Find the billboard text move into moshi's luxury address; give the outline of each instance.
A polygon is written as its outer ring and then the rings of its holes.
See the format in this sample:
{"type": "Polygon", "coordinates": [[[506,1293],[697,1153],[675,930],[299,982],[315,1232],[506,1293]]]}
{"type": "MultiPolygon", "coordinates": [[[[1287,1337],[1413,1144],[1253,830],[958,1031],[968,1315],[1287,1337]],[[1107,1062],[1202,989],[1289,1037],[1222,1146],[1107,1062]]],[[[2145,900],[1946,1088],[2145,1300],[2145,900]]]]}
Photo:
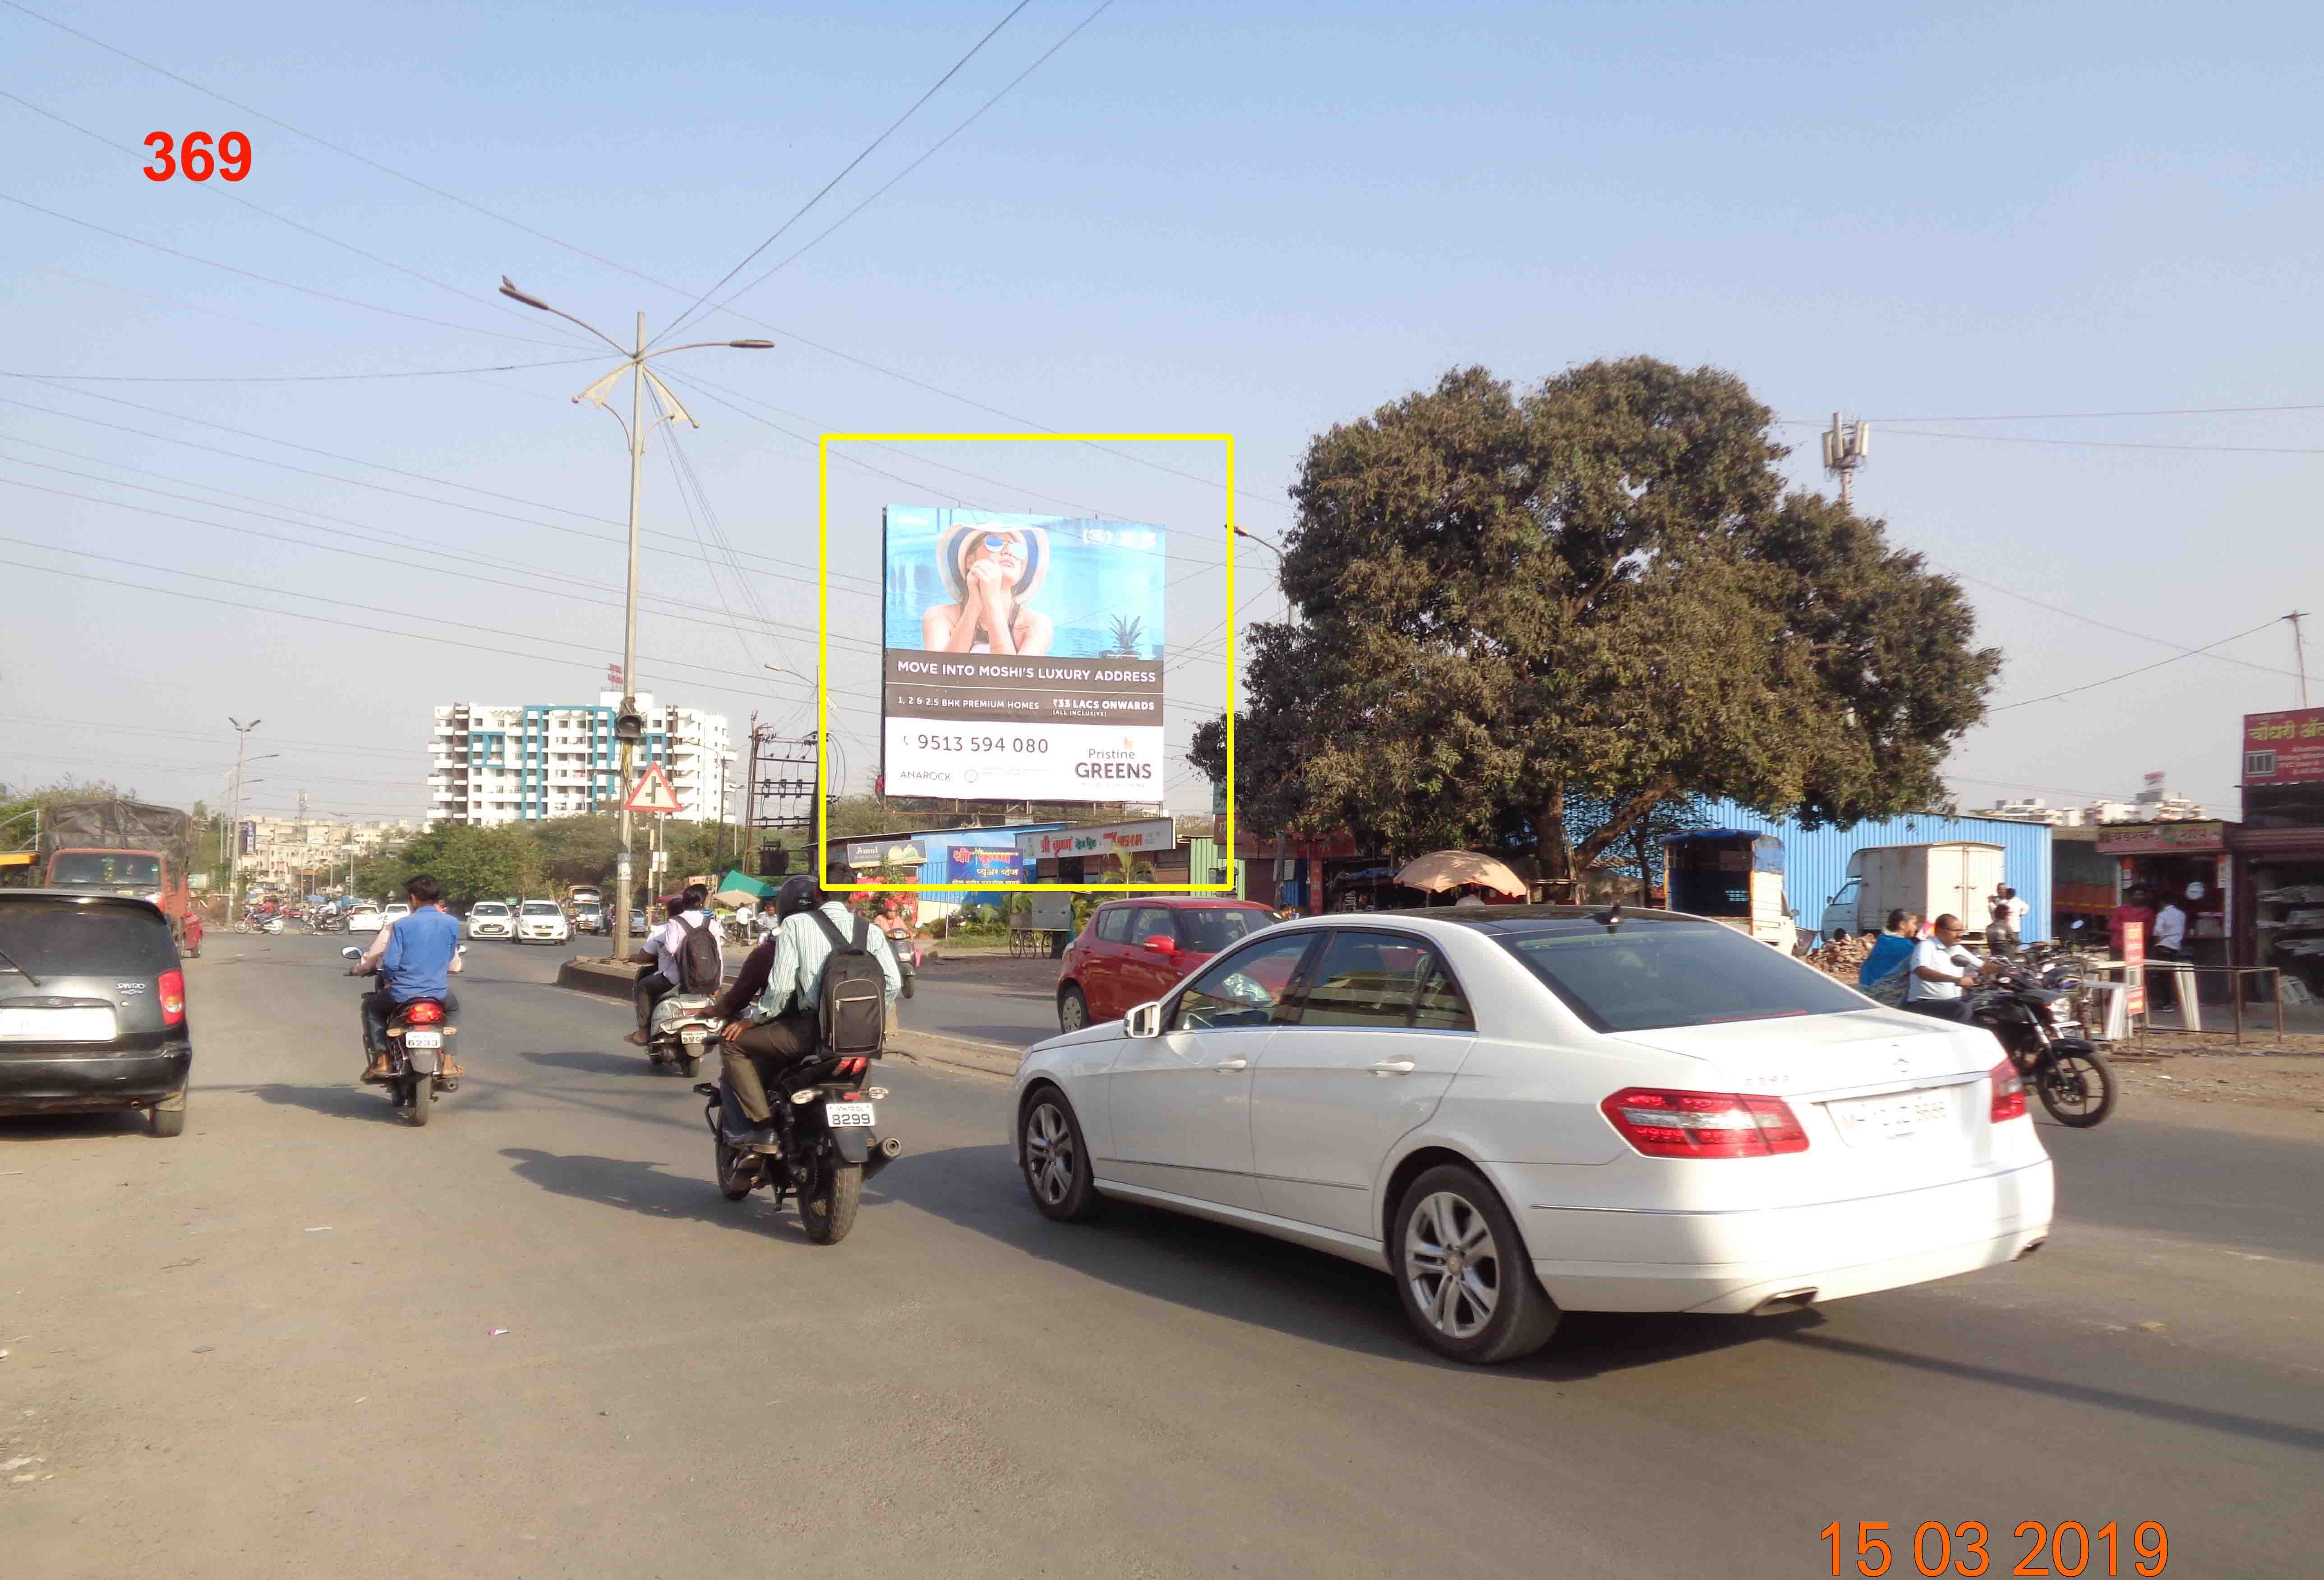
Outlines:
{"type": "Polygon", "coordinates": [[[1154,526],[1095,519],[1012,514],[921,506],[889,506],[884,513],[883,770],[889,793],[969,799],[1160,802],[1164,793],[1164,531],[1154,526]]]}

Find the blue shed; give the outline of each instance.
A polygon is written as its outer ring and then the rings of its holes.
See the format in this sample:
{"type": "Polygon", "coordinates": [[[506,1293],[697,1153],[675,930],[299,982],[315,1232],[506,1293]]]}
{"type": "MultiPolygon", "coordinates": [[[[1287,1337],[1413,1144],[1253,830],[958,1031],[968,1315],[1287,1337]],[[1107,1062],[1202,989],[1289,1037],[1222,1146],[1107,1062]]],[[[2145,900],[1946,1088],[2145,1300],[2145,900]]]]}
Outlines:
{"type": "Polygon", "coordinates": [[[2003,847],[2005,880],[2029,905],[2023,935],[2027,942],[2053,937],[2052,841],[2050,826],[2029,821],[1922,813],[1806,830],[1793,818],[1771,818],[1726,799],[1699,803],[1698,811],[1712,826],[1773,835],[1783,841],[1788,900],[1801,926],[1815,928],[1825,905],[1845,884],[1849,857],[1858,850],[1875,846],[1961,841],[1985,842],[2003,847]]]}

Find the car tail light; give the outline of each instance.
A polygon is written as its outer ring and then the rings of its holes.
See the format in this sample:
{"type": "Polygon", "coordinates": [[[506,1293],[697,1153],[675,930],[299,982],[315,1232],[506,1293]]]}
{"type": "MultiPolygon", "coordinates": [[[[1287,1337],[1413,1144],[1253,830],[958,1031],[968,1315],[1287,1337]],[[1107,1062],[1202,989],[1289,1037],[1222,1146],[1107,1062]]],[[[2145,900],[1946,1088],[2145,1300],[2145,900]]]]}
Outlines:
{"type": "Polygon", "coordinates": [[[436,1024],[443,1021],[443,1011],[440,1005],[432,1002],[423,1000],[413,1003],[406,1009],[405,1019],[408,1024],[436,1024]]]}
{"type": "Polygon", "coordinates": [[[1674,1158],[1743,1158],[1804,1151],[1809,1140],[1785,1101],[1771,1095],[1638,1088],[1619,1091],[1600,1103],[1600,1109],[1629,1144],[1645,1156],[1674,1158]]]}
{"type": "Polygon", "coordinates": [[[2011,1059],[2006,1058],[1988,1071],[1990,1092],[1990,1121],[1996,1123],[2025,1116],[2027,1111],[2023,1077],[2011,1059]]]}
{"type": "Polygon", "coordinates": [[[172,970],[161,974],[158,984],[158,995],[165,1026],[173,1026],[183,1022],[186,1005],[184,978],[181,971],[172,970]]]}

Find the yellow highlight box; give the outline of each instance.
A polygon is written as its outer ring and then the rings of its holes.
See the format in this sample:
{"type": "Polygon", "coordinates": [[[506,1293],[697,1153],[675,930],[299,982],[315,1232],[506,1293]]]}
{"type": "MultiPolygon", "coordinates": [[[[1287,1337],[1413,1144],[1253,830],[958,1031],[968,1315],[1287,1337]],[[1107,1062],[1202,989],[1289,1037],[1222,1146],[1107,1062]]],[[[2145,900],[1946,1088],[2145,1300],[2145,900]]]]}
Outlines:
{"type": "MultiPolygon", "coordinates": [[[[1235,594],[1234,437],[1230,433],[1170,432],[1096,432],[1051,433],[935,431],[822,433],[818,440],[818,603],[816,846],[818,878],[827,883],[830,874],[828,816],[829,774],[829,469],[831,447],[835,443],[858,442],[879,443],[960,441],[1028,443],[1115,443],[1139,442],[1220,443],[1225,448],[1225,514],[1226,637],[1225,739],[1226,800],[1223,855],[1230,874],[1233,870],[1236,815],[1234,783],[1235,594]]],[[[1231,892],[1236,885],[1231,877],[1225,882],[1176,885],[1112,883],[970,882],[931,884],[853,883],[844,886],[854,892],[931,893],[1003,891],[1038,892],[1231,892]]]]}

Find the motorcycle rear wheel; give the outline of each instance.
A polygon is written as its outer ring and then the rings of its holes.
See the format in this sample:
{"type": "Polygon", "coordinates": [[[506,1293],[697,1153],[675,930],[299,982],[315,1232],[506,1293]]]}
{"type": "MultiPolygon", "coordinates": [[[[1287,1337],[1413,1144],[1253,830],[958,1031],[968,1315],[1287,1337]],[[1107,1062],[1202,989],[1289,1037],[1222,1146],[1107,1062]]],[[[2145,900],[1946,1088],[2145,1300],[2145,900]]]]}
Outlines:
{"type": "Polygon", "coordinates": [[[2034,1085],[2043,1107],[2061,1124],[2074,1128],[2090,1128],[2105,1121],[2116,1104],[2116,1082],[2109,1063],[2093,1049],[2061,1053],[2050,1066],[2036,1071],[2034,1085]]]}
{"type": "Polygon", "coordinates": [[[410,1121],[416,1126],[425,1127],[429,1121],[433,1102],[427,1077],[416,1076],[408,1078],[407,1095],[410,1121]]]}
{"type": "Polygon", "coordinates": [[[859,1206],[862,1178],[862,1166],[826,1160],[820,1167],[821,1177],[811,1190],[799,1197],[799,1212],[802,1224],[813,1243],[827,1245],[836,1243],[850,1232],[859,1206]]]}

